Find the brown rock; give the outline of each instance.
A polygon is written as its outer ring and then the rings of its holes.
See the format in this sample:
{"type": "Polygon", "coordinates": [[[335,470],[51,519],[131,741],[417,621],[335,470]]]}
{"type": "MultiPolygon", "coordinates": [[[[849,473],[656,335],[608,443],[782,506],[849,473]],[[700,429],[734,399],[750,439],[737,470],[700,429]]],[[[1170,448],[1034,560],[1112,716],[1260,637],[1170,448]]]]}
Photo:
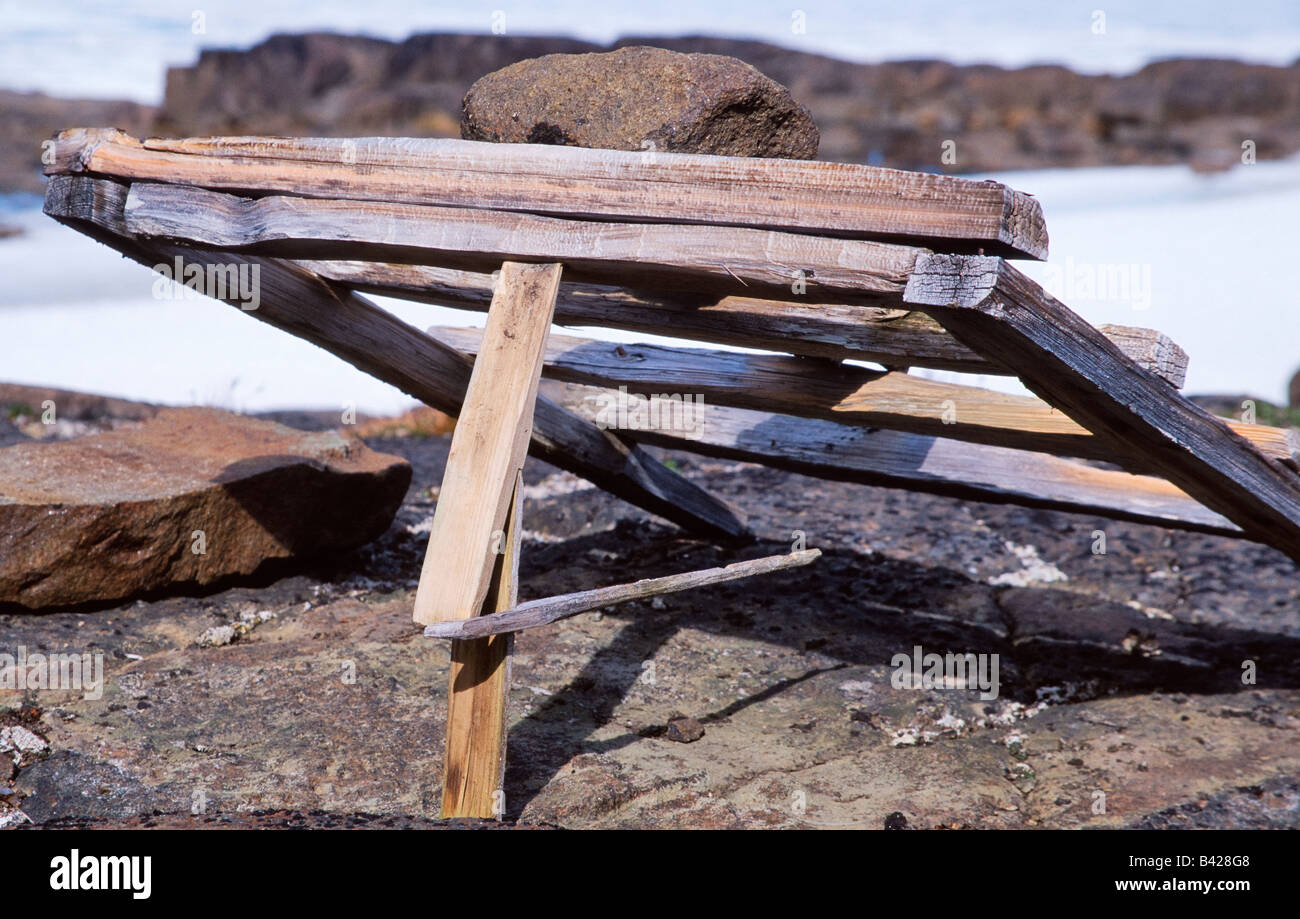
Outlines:
{"type": "Polygon", "coordinates": [[[1288,397],[1290,407],[1300,409],[1300,370],[1292,378],[1289,384],[1288,397]]]}
{"type": "Polygon", "coordinates": [[[308,433],[214,409],[166,409],[141,426],[57,443],[25,443],[0,450],[0,602],[34,609],[106,601],[188,585],[204,586],[253,572],[270,559],[297,557],[364,544],[385,532],[407,490],[411,474],[408,462],[376,452],[337,432],[308,433]]]}
{"type": "Polygon", "coordinates": [[[669,719],[665,736],[672,741],[683,743],[691,743],[703,737],[705,732],[704,727],[695,719],[680,715],[675,715],[669,719]]]}
{"type": "Polygon", "coordinates": [[[809,112],[795,101],[787,89],[738,59],[710,54],[685,54],[640,45],[607,53],[553,54],[513,64],[478,80],[464,97],[461,131],[463,138],[496,142],[537,143],[628,150],[651,150],[806,159],[816,158],[820,136],[809,112]]]}

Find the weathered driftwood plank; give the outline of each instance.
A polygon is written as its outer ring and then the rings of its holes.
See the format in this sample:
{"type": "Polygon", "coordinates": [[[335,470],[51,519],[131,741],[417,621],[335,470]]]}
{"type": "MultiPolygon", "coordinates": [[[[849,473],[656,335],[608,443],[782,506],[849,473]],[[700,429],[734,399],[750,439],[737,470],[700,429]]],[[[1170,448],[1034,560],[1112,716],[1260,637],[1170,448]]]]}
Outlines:
{"type": "MultiPolygon", "coordinates": [[[[878,362],[892,368],[913,366],[981,374],[1014,375],[1014,369],[992,362],[958,342],[936,322],[922,312],[855,305],[776,301],[737,296],[712,298],[686,293],[650,293],[609,286],[562,282],[556,313],[556,323],[606,327],[814,357],[878,362]]],[[[301,264],[318,274],[361,291],[486,312],[491,297],[493,278],[484,273],[419,265],[339,260],[306,260],[301,264]]],[[[1166,335],[1155,330],[1105,324],[1099,327],[1124,353],[1177,388],[1183,387],[1188,365],[1188,355],[1166,335]]]]}
{"type": "MultiPolygon", "coordinates": [[[[503,779],[506,761],[507,710],[513,635],[505,634],[478,639],[452,641],[451,651],[441,811],[442,818],[500,818],[504,811],[503,779]]],[[[496,556],[490,587],[480,614],[493,615],[517,605],[520,538],[521,475],[516,475],[504,529],[502,552],[496,556]]]]}
{"type": "Polygon", "coordinates": [[[1027,386],[1114,446],[1117,463],[1135,456],[1254,537],[1300,561],[1300,478],[1278,460],[1267,457],[1222,421],[1177,395],[1151,374],[1136,366],[1099,332],[999,257],[931,256],[922,260],[907,287],[906,302],[926,310],[966,344],[1014,363],[1027,386]]]}
{"type": "Polygon", "coordinates": [[[1188,354],[1168,336],[1155,330],[1104,323],[1096,328],[1131,360],[1139,366],[1153,373],[1177,389],[1181,389],[1185,382],[1189,361],[1188,354]]]}
{"type": "MultiPolygon", "coordinates": [[[[464,355],[440,344],[360,296],[322,280],[291,264],[258,257],[196,249],[126,236],[123,212],[127,187],[109,180],[58,176],[47,187],[45,212],[148,266],[171,262],[177,255],[193,265],[250,265],[260,270],[261,303],[247,314],[313,343],[439,410],[458,416],[471,369],[464,355]]],[[[640,448],[545,399],[537,400],[530,453],[589,480],[606,491],[688,529],[714,537],[742,537],[748,533],[741,514],[662,464],[640,448]]]]}
{"type": "Polygon", "coordinates": [[[622,603],[808,565],[822,555],[820,549],[804,549],[785,554],[733,563],[726,566],[642,580],[626,584],[594,589],[525,602],[512,609],[470,619],[435,623],[426,627],[424,634],[428,637],[462,639],[498,635],[538,627],[590,611],[622,603]]]}
{"type": "Polygon", "coordinates": [[[563,219],[510,212],[336,199],[314,199],[274,196],[252,199],[185,186],[133,182],[126,204],[127,228],[135,234],[172,238],[213,247],[295,258],[328,258],[343,255],[492,271],[504,260],[563,262],[566,275],[580,281],[757,295],[772,299],[815,299],[828,296],[845,302],[898,303],[912,265],[925,250],[868,241],[836,239],[746,228],[664,224],[630,224],[563,219]]]}
{"type": "Polygon", "coordinates": [[[488,317],[449,452],[414,605],[414,620],[422,625],[474,616],[483,604],[518,475],[522,469],[531,437],[534,403],[562,269],[560,264],[534,265],[505,262],[488,317]]]}
{"type": "MultiPolygon", "coordinates": [[[[1039,399],[994,392],[977,387],[933,381],[899,372],[879,372],[848,365],[776,355],[759,355],[643,344],[613,343],[553,334],[547,344],[545,375],[551,379],[602,386],[637,387],[633,392],[676,394],[683,397],[701,396],[709,403],[840,422],[844,424],[880,427],[1018,449],[1103,460],[1114,459],[1113,445],[1099,440],[1071,418],[1039,399]]],[[[1290,461],[1292,445],[1287,430],[1232,423],[1276,458],[1290,461]]],[[[427,330],[432,337],[461,352],[478,353],[480,329],[438,327],[427,330]]]]}
{"type": "MultiPolygon", "coordinates": [[[[1037,507],[1227,536],[1243,537],[1237,526],[1162,479],[1096,467],[1050,455],[967,443],[901,432],[858,427],[736,408],[707,406],[702,427],[686,433],[665,415],[648,416],[630,435],[643,443],[715,457],[763,464],[821,478],[932,493],[962,499],[1037,507]]],[[[602,417],[619,396],[608,389],[543,380],[541,392],[578,414],[594,419],[602,417]]]]}
{"type": "Polygon", "coordinates": [[[661,153],[644,154],[554,146],[492,144],[472,141],[399,138],[315,139],[261,138],[205,138],[140,142],[118,131],[78,128],[58,135],[51,172],[82,171],[227,189],[334,197],[344,188],[350,198],[524,211],[561,216],[585,215],[624,221],[662,221],[755,227],[851,237],[887,238],[962,252],[984,251],[1016,257],[1046,258],[1049,242],[1040,204],[1033,198],[996,183],[850,164],[661,153]]]}

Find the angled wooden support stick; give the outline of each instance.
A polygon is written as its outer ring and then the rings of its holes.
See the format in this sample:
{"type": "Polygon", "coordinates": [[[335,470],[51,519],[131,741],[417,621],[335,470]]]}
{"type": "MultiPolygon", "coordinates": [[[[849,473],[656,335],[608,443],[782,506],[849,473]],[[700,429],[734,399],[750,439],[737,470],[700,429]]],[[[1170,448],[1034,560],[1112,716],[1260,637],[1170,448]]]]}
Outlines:
{"type": "Polygon", "coordinates": [[[734,563],[726,566],[683,573],[529,601],[509,609],[471,619],[435,623],[425,628],[425,637],[462,639],[495,636],[537,627],[607,606],[807,565],[821,556],[819,549],[804,549],[787,554],[771,556],[734,563]]]}
{"type": "MultiPolygon", "coordinates": [[[[481,352],[476,360],[449,453],[415,603],[414,619],[423,625],[471,618],[483,611],[490,613],[513,606],[518,559],[519,495],[522,468],[526,458],[541,367],[562,269],[561,265],[505,262],[489,313],[481,352]]],[[[505,705],[508,688],[509,646],[505,637],[486,637],[457,642],[453,648],[448,707],[442,817],[489,817],[501,814],[500,786],[505,752],[505,705]]]]}

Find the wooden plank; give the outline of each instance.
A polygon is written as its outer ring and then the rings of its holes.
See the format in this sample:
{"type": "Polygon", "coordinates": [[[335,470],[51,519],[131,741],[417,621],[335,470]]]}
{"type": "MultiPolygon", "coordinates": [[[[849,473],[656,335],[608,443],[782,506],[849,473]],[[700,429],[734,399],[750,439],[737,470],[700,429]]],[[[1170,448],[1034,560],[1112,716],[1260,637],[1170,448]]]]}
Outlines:
{"type": "Polygon", "coordinates": [[[1166,335],[1150,329],[1110,324],[1103,324],[1096,328],[1133,362],[1169,383],[1176,389],[1181,389],[1185,382],[1189,361],[1187,353],[1166,335]]]}
{"type": "Polygon", "coordinates": [[[414,620],[422,624],[472,617],[480,609],[487,594],[494,556],[489,548],[503,531],[515,480],[526,458],[538,383],[562,268],[560,264],[534,265],[505,262],[488,317],[447,460],[414,607],[414,620]]]}
{"type": "MultiPolygon", "coordinates": [[[[961,343],[922,312],[855,305],[775,301],[739,296],[713,298],[687,293],[639,292],[620,287],[562,282],[556,313],[556,323],[606,327],[814,357],[878,362],[889,368],[924,367],[977,374],[1014,375],[1015,370],[982,357],[961,343]]],[[[300,263],[320,275],[360,291],[485,312],[491,298],[492,278],[489,274],[429,266],[348,260],[308,260],[300,263]]],[[[1179,389],[1184,385],[1188,364],[1187,354],[1167,336],[1155,330],[1104,324],[1098,328],[1132,359],[1179,389]]]]}
{"type": "MultiPolygon", "coordinates": [[[[1045,454],[972,444],[901,432],[858,427],[737,408],[710,406],[701,432],[691,436],[664,422],[630,433],[640,442],[707,456],[756,463],[820,478],[931,493],[959,499],[1028,506],[1241,538],[1241,529],[1162,479],[1101,468],[1045,454]]],[[[541,391],[576,413],[594,419],[612,394],[608,389],[543,380],[541,391]]]]}
{"type": "Polygon", "coordinates": [[[745,228],[665,224],[629,224],[560,219],[520,213],[336,199],[327,200],[273,196],[253,199],[178,185],[133,182],[126,204],[127,228],[135,234],[176,239],[218,248],[293,258],[362,257],[492,272],[501,261],[564,262],[566,275],[580,281],[753,295],[782,300],[830,297],[844,302],[897,305],[914,262],[926,250],[866,241],[836,239],[745,228]]]}
{"type": "Polygon", "coordinates": [[[743,561],[723,566],[572,593],[525,602],[511,609],[470,619],[442,622],[426,626],[425,637],[464,639],[506,634],[538,627],[593,610],[633,601],[808,565],[822,555],[819,549],[804,549],[785,554],[743,561]]]}
{"type": "MultiPolygon", "coordinates": [[[[131,238],[125,234],[124,208],[127,186],[108,180],[79,177],[55,177],[47,188],[45,212],[145,265],[170,264],[177,256],[194,265],[248,265],[260,272],[260,306],[246,314],[323,347],[354,366],[451,415],[458,415],[471,370],[466,356],[442,345],[360,296],[317,277],[291,263],[131,238]]],[[[749,532],[739,512],[671,470],[632,443],[577,416],[546,399],[537,400],[530,453],[547,462],[588,479],[606,491],[692,531],[715,538],[745,538],[749,532]]]]}
{"type": "MultiPolygon", "coordinates": [[[[509,690],[513,636],[508,633],[453,641],[451,647],[441,812],[441,818],[500,818],[504,812],[503,782],[506,759],[509,690]]],[[[511,492],[500,553],[496,553],[489,590],[478,618],[490,618],[517,605],[521,515],[521,473],[516,473],[511,492]]]]}
{"type": "MultiPolygon", "coordinates": [[[[547,344],[545,375],[551,379],[602,386],[626,386],[645,396],[662,392],[723,405],[904,431],[1011,448],[1110,461],[1114,459],[1113,447],[1040,399],[994,392],[977,387],[926,380],[906,373],[872,371],[854,366],[775,355],[758,355],[644,344],[613,343],[553,334],[547,344]]],[[[1258,441],[1259,448],[1289,462],[1294,445],[1287,430],[1227,422],[1258,441]]],[[[476,354],[481,333],[478,329],[435,327],[427,332],[447,346],[469,354],[476,354]]]]}
{"type": "Polygon", "coordinates": [[[853,238],[882,238],[964,252],[986,251],[1016,257],[1046,258],[1049,242],[1040,204],[1032,197],[993,182],[848,164],[668,153],[647,154],[560,146],[500,144],[454,140],[398,138],[312,139],[266,138],[209,138],[138,141],[118,131],[75,128],[57,136],[51,173],[80,171],[225,189],[335,197],[341,189],[358,199],[535,212],[557,216],[584,215],[622,221],[670,221],[802,231],[853,238]]]}
{"type": "Polygon", "coordinates": [[[969,346],[1014,362],[1027,386],[1114,446],[1116,460],[1136,456],[1197,499],[1239,525],[1247,533],[1300,561],[1300,479],[1282,463],[1266,456],[1224,422],[1181,397],[1148,372],[1134,365],[1103,335],[1002,259],[989,257],[931,256],[922,259],[907,287],[906,301],[927,311],[969,346]]]}

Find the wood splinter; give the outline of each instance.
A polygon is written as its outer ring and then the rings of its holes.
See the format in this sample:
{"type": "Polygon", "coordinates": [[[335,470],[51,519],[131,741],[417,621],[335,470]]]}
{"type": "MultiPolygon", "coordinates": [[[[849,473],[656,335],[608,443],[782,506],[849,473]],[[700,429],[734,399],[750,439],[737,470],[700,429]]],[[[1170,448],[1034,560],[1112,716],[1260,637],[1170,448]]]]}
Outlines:
{"type": "Polygon", "coordinates": [[[785,554],[738,562],[725,566],[678,574],[528,601],[510,609],[473,618],[438,622],[428,625],[423,633],[427,637],[461,639],[480,638],[537,627],[607,606],[807,565],[822,555],[820,549],[804,549],[785,554]]]}

